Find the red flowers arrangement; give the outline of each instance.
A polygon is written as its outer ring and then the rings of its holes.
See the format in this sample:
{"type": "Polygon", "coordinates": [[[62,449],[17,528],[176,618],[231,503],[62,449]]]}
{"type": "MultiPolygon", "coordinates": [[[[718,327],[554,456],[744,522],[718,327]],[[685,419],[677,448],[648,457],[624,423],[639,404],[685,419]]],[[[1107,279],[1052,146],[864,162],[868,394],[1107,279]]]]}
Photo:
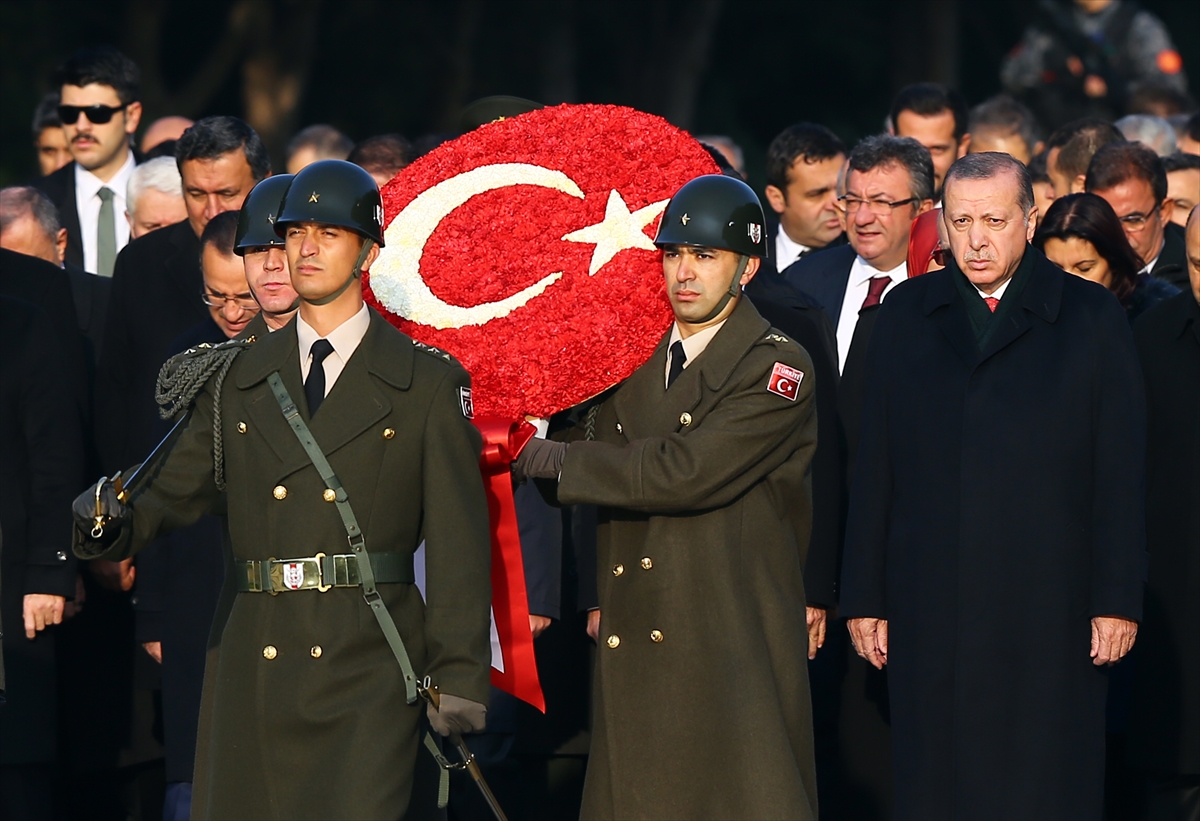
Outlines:
{"type": "Polygon", "coordinates": [[[473,376],[475,414],[520,420],[527,414],[543,418],[588,399],[625,378],[648,359],[672,320],[658,253],[650,243],[667,200],[690,178],[720,171],[699,143],[661,118],[624,107],[601,105],[562,105],[489,124],[441,146],[409,166],[383,188],[386,245],[363,285],[367,300],[404,333],[453,354],[473,376]]]}

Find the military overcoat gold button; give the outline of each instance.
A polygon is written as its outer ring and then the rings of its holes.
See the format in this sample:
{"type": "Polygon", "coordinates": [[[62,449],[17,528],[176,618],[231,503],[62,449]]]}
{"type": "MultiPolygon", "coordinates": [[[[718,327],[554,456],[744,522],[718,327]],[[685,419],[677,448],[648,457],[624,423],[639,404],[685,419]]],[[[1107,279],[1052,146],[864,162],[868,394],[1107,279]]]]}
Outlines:
{"type": "Polygon", "coordinates": [[[680,415],[679,420],[681,425],[685,426],[689,426],[692,421],[692,417],[690,413],[685,412],[680,415]]]}
{"type": "Polygon", "coordinates": [[[612,567],[612,572],[614,576],[621,576],[624,572],[624,568],[623,564],[617,564],[612,567]]]}
{"type": "Polygon", "coordinates": [[[287,488],[282,485],[277,485],[272,492],[275,499],[280,500],[285,499],[288,493],[287,488]]]}
{"type": "Polygon", "coordinates": [[[653,642],[658,643],[664,641],[664,636],[662,632],[656,629],[650,632],[650,637],[653,642]]]}
{"type": "Polygon", "coordinates": [[[324,501],[329,502],[334,502],[336,499],[336,493],[333,489],[327,488],[322,495],[324,501]]]}
{"type": "Polygon", "coordinates": [[[386,440],[391,440],[395,435],[395,431],[392,427],[388,427],[383,430],[382,436],[386,440]]]}
{"type": "Polygon", "coordinates": [[[320,645],[314,645],[310,650],[310,654],[312,658],[317,659],[321,657],[323,651],[320,645]]]}
{"type": "Polygon", "coordinates": [[[276,658],[278,654],[277,648],[272,645],[268,645],[263,648],[262,654],[264,658],[268,660],[272,660],[276,658]]]}
{"type": "Polygon", "coordinates": [[[608,637],[606,643],[608,647],[614,649],[618,647],[620,643],[620,637],[614,634],[608,637]]]}
{"type": "Polygon", "coordinates": [[[651,570],[653,567],[653,560],[649,557],[644,557],[640,560],[640,564],[643,570],[651,570]]]}
{"type": "Polygon", "coordinates": [[[622,424],[618,422],[615,426],[616,432],[619,434],[623,434],[623,429],[622,424]]]}
{"type": "Polygon", "coordinates": [[[238,433],[243,434],[247,432],[247,426],[245,422],[239,421],[236,426],[238,433]]]}

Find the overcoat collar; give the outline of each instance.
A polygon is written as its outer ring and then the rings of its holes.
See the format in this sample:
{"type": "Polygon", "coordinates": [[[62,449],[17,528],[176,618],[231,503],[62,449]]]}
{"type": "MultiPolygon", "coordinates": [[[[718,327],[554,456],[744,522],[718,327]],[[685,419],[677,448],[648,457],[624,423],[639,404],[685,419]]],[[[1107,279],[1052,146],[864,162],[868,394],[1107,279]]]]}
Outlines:
{"type": "Polygon", "coordinates": [[[742,297],[725,323],[700,356],[678,377],[669,390],[665,388],[666,351],[671,332],[666,333],[649,360],[634,373],[614,397],[614,407],[629,437],[638,438],[661,434],[664,430],[677,431],[681,427],[680,416],[698,406],[703,394],[703,382],[712,391],[719,391],[727,382],[748,351],[769,330],[770,324],[760,316],[748,298],[742,297]]]}
{"type": "Polygon", "coordinates": [[[1048,323],[1056,322],[1060,310],[1065,273],[1032,247],[1027,245],[1025,261],[1033,265],[1033,271],[1020,296],[1020,309],[1008,312],[1003,325],[995,329],[982,352],[977,347],[967,314],[953,282],[954,270],[949,268],[923,275],[929,282],[924,298],[922,308],[925,315],[931,317],[966,364],[973,368],[1006,347],[1026,332],[1031,325],[1030,314],[1048,323]]]}
{"type": "Polygon", "coordinates": [[[189,222],[186,218],[181,222],[160,230],[170,230],[171,254],[164,259],[164,267],[180,290],[193,302],[199,294],[198,288],[203,289],[203,283],[198,260],[200,251],[199,242],[189,222]]]}
{"type": "Polygon", "coordinates": [[[398,390],[408,390],[412,381],[415,351],[410,339],[392,329],[379,314],[371,309],[371,323],[366,334],[322,404],[319,415],[314,419],[309,416],[301,380],[295,320],[282,329],[257,340],[242,356],[236,379],[237,388],[250,392],[247,404],[256,426],[285,465],[282,476],[309,465],[309,460],[284,418],[270,389],[263,383],[271,373],[277,372],[323,451],[328,456],[390,413],[391,401],[367,376],[372,375],[398,390]]]}

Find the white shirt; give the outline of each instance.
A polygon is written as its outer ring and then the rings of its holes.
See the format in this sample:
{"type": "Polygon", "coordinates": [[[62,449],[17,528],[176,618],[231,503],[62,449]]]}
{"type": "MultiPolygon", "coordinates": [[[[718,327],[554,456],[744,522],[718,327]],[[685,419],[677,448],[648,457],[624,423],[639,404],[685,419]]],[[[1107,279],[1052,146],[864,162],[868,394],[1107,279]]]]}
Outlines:
{"type": "Polygon", "coordinates": [[[838,347],[839,373],[844,367],[861,309],[870,292],[870,281],[872,277],[887,276],[891,278],[891,283],[887,284],[881,296],[881,301],[894,286],[907,278],[907,261],[889,271],[880,271],[857,254],[851,267],[836,331],[838,347]]]}
{"type": "Polygon", "coordinates": [[[991,294],[987,294],[972,283],[972,286],[975,287],[981,298],[994,298],[998,300],[1002,299],[1005,292],[1010,283],[1013,281],[1013,277],[1010,277],[991,294]]]}
{"type": "MultiPolygon", "coordinates": [[[[329,394],[348,361],[365,336],[370,324],[370,313],[365,302],[358,312],[331,332],[324,338],[333,346],[333,352],[324,359],[323,366],[325,374],[325,397],[329,394]]],[[[317,332],[297,314],[297,333],[302,381],[306,380],[312,363],[311,347],[320,338],[317,332]]]]}
{"type": "Polygon", "coordinates": [[[668,345],[668,349],[664,379],[664,385],[669,377],[672,357],[670,348],[676,342],[681,340],[685,356],[684,369],[690,366],[705,349],[727,320],[723,321],[696,333],[685,339],[681,335],[678,322],[674,323],[668,345]]]}
{"type": "Polygon", "coordinates": [[[130,226],[124,215],[127,209],[126,195],[129,180],[136,166],[132,151],[128,151],[125,163],[108,182],[103,182],[94,174],[76,163],[74,169],[77,213],[80,221],[84,269],[89,272],[96,272],[98,268],[98,244],[97,239],[98,221],[102,203],[99,193],[101,187],[108,187],[114,194],[112,201],[117,253],[128,244],[130,237],[130,226]]]}
{"type": "Polygon", "coordinates": [[[1162,251],[1165,246],[1165,235],[1163,242],[1160,246],[1158,254],[1151,260],[1147,262],[1144,268],[1138,273],[1148,274],[1152,274],[1153,269],[1161,256],[1162,251]]]}
{"type": "Polygon", "coordinates": [[[782,225],[780,225],[777,232],[775,242],[775,264],[776,270],[781,272],[786,268],[799,260],[801,254],[812,249],[808,247],[793,241],[787,236],[782,225]]]}

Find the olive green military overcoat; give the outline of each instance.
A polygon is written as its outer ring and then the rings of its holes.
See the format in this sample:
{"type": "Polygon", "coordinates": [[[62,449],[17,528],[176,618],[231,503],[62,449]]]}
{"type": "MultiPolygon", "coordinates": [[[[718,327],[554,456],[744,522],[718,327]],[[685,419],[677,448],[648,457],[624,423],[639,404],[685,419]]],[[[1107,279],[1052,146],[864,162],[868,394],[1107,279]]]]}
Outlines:
{"type": "MultiPolygon", "coordinates": [[[[412,553],[426,541],[427,604],[413,584],[379,585],[418,675],[429,674],[442,691],[486,704],[489,690],[490,549],[487,508],[479,468],[480,436],[464,414],[461,391],[469,386],[468,374],[446,355],[418,346],[372,311],[370,327],[312,421],[305,406],[295,324],[259,338],[237,357],[224,382],[221,399],[229,529],[235,559],[294,558],[351,552],[335,505],[323,500],[324,484],[283,416],[266,380],[277,370],[347,492],[370,551],[412,553]]],[[[401,672],[359,588],[233,594],[231,572],[216,622],[206,671],[194,789],[194,817],[218,819],[399,819],[408,807],[417,755],[421,706],[407,706],[401,672]]],[[[199,395],[188,425],[146,487],[131,497],[132,522],[103,556],[114,559],[131,555],[164,531],[189,524],[211,508],[221,495],[214,482],[212,382],[199,395]]],[[[77,553],[92,557],[98,548],[77,536],[77,553]]]]}
{"type": "Polygon", "coordinates": [[[802,574],[811,525],[810,463],[817,441],[811,360],[802,348],[772,328],[744,298],[704,351],[665,389],[666,343],[604,403],[595,419],[594,440],[569,444],[557,491],[561,503],[601,505],[598,545],[601,622],[596,669],[593,734],[581,816],[586,819],[813,819],[817,811],[807,660],[806,602],[802,574]],[[789,369],[804,373],[797,390],[771,377],[789,369]]]}

